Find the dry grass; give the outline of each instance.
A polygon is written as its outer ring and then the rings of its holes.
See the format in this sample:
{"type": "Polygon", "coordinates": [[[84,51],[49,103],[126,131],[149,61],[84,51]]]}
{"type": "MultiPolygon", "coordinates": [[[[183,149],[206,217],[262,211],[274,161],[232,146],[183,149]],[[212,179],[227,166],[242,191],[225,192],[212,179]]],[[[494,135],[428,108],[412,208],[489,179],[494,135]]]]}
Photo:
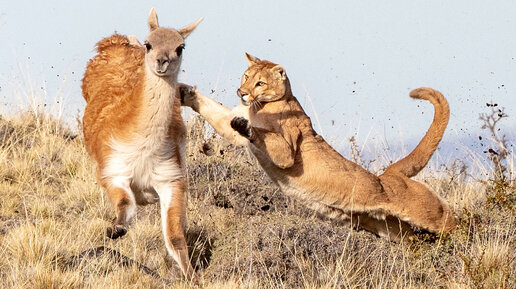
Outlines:
{"type": "MultiPolygon", "coordinates": [[[[188,158],[189,197],[188,208],[188,240],[193,262],[204,277],[206,288],[515,288],[516,253],[515,246],[516,221],[514,207],[515,187],[500,187],[483,178],[481,182],[465,182],[455,171],[450,161],[448,174],[432,178],[427,172],[427,183],[441,194],[454,208],[460,220],[458,229],[448,236],[441,236],[425,242],[426,235],[410,243],[393,244],[364,232],[357,232],[318,217],[295,201],[284,196],[269,180],[246,150],[233,147],[205,132],[203,122],[197,119],[190,123],[188,158]],[[501,202],[498,197],[492,197],[494,188],[506,198],[501,202]]],[[[95,180],[93,167],[84,149],[81,136],[63,128],[59,122],[43,115],[21,113],[13,117],[0,119],[0,288],[187,288],[188,284],[180,280],[180,273],[175,264],[166,258],[160,228],[158,206],[154,205],[140,208],[126,236],[118,240],[110,240],[104,236],[105,228],[114,217],[113,209],[95,180]],[[154,275],[143,272],[137,265],[124,263],[109,254],[92,257],[74,258],[82,252],[100,246],[113,249],[153,271],[154,275]]]]}

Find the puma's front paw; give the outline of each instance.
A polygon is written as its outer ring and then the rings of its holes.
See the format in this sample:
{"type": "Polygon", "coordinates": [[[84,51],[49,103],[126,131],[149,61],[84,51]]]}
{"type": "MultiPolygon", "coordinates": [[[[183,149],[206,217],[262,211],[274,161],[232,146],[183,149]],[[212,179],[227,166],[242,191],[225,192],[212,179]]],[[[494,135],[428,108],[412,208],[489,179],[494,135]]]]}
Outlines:
{"type": "Polygon", "coordinates": [[[240,117],[234,117],[231,121],[231,127],[241,135],[247,138],[251,138],[251,131],[250,127],[249,122],[247,119],[240,117]]]}
{"type": "Polygon", "coordinates": [[[181,83],[179,83],[179,92],[182,106],[186,106],[190,107],[196,111],[197,111],[198,104],[197,99],[197,89],[195,86],[191,86],[181,83]]]}

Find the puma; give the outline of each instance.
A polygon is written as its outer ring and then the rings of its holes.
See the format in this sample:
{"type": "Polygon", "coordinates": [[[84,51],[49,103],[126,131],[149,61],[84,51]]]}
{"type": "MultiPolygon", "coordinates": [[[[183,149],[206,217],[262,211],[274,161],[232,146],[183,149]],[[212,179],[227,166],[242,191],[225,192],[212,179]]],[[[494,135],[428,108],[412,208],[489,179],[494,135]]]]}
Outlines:
{"type": "Polygon", "coordinates": [[[220,135],[236,145],[243,145],[249,148],[272,181],[280,187],[283,192],[300,200],[309,207],[331,218],[340,220],[394,241],[399,241],[402,237],[412,235],[417,230],[424,230],[434,233],[451,231],[455,226],[454,216],[450,208],[438,195],[425,185],[409,178],[414,176],[425,167],[440,142],[449,119],[449,109],[447,101],[440,92],[429,88],[419,88],[409,93],[412,98],[428,100],[434,105],[435,113],[433,122],[428,131],[415,149],[406,157],[388,167],[382,175],[377,176],[343,157],[336,151],[319,135],[314,131],[310,119],[292,93],[289,80],[283,67],[266,60],[261,60],[246,53],[249,65],[242,78],[240,88],[236,91],[243,103],[231,110],[190,87],[183,88],[181,92],[182,104],[190,107],[204,117],[220,135]]]}

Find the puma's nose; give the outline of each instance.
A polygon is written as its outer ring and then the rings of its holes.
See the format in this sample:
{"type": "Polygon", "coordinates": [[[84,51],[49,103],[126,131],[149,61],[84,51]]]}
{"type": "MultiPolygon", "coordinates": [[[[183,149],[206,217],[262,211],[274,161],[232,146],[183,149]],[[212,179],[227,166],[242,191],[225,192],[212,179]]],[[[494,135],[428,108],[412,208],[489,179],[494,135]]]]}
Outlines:
{"type": "Polygon", "coordinates": [[[240,97],[243,102],[247,103],[249,99],[249,94],[245,92],[240,89],[237,90],[237,95],[240,97]]]}
{"type": "Polygon", "coordinates": [[[244,92],[240,89],[237,89],[237,95],[241,98],[242,98],[248,94],[244,92]]]}

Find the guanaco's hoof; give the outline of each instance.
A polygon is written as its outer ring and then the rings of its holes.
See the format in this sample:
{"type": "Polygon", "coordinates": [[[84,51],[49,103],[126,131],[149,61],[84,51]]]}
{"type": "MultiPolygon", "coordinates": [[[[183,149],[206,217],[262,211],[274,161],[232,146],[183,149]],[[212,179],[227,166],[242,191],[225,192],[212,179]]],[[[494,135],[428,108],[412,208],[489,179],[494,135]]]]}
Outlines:
{"type": "Polygon", "coordinates": [[[112,239],[116,239],[123,236],[127,233],[127,229],[123,226],[119,225],[113,225],[112,227],[108,227],[106,231],[107,238],[108,237],[112,239]]]}

